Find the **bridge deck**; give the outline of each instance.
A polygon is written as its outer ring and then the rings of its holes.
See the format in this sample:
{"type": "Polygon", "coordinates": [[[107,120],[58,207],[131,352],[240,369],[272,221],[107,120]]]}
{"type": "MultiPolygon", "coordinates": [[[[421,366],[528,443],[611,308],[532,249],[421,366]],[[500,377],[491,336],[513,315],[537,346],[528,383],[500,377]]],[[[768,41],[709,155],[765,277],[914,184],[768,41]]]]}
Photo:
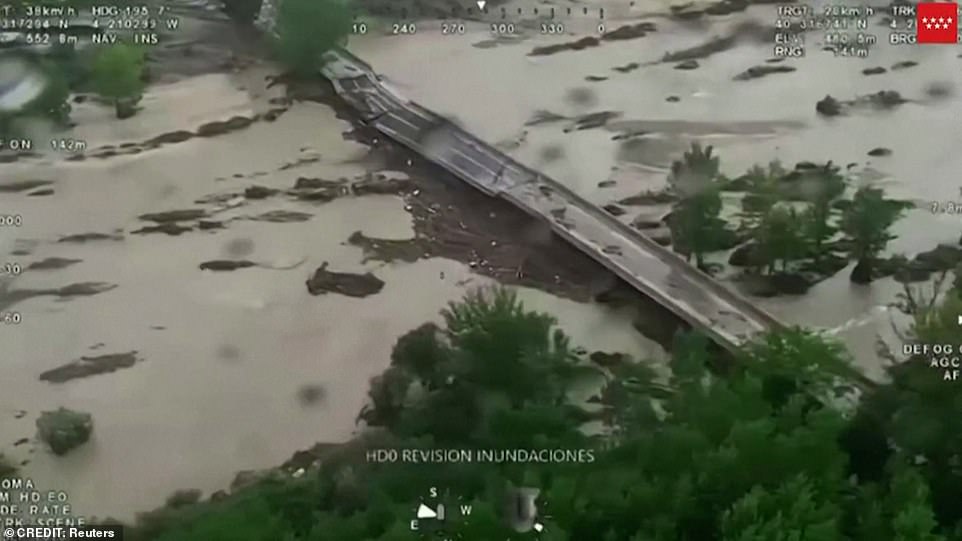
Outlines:
{"type": "Polygon", "coordinates": [[[333,84],[337,92],[371,125],[387,136],[407,146],[488,195],[500,197],[549,224],[553,230],[627,282],[727,348],[735,348],[759,334],[783,326],[775,318],[638,231],[626,225],[556,181],[522,165],[437,114],[403,98],[379,78],[369,66],[346,51],[331,51],[322,72],[333,84]]]}

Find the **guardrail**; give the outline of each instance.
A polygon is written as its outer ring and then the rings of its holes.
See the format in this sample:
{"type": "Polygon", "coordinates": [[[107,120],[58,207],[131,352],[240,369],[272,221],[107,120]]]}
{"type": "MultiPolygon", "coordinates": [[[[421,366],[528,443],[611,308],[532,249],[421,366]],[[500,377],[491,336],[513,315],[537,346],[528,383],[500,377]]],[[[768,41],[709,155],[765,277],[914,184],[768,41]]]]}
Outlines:
{"type": "MultiPolygon", "coordinates": [[[[402,98],[383,85],[371,66],[347,51],[338,50],[327,53],[329,62],[321,70],[339,92],[350,93],[339,83],[364,77],[380,96],[386,96],[401,108],[429,121],[434,130],[447,130],[461,140],[482,150],[496,159],[499,164],[521,173],[521,184],[535,182],[555,192],[568,205],[578,208],[605,227],[623,237],[699,288],[732,308],[733,312],[752,332],[748,336],[719,329],[709,315],[700,313],[693,304],[672,297],[671,292],[658,290],[657,284],[649,284],[603,250],[604,246],[592,244],[571,231],[512,192],[512,185],[500,186],[483,182],[440,157],[425,150],[422,143],[381,124],[377,117],[368,121],[385,134],[417,152],[482,192],[508,201],[533,216],[547,220],[552,230],[639,290],[730,349],[734,349],[761,332],[785,327],[773,316],[688,263],[685,259],[614,217],[559,182],[531,169],[498,151],[480,139],[419,104],[402,98]]],[[[358,106],[371,107],[355,95],[347,95],[345,100],[358,106]]]]}

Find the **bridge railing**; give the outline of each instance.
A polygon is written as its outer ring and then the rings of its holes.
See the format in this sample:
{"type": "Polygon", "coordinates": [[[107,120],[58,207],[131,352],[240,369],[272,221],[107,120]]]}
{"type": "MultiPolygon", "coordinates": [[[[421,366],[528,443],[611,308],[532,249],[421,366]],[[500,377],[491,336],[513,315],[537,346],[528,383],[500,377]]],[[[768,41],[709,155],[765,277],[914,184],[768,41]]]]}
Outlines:
{"type": "MultiPolygon", "coordinates": [[[[362,73],[354,73],[353,77],[366,77],[385,92],[390,94],[400,103],[424,117],[433,119],[438,129],[446,129],[457,133],[458,137],[488,152],[502,164],[522,172],[559,194],[570,204],[582,209],[611,229],[641,246],[648,252],[731,305],[744,315],[753,319],[767,328],[774,329],[785,328],[784,324],[772,315],[695,267],[675,252],[660,245],[641,232],[614,217],[561,183],[516,161],[512,158],[492,148],[489,144],[445,118],[415,102],[406,99],[383,87],[371,66],[346,50],[338,49],[328,52],[332,57],[360,69],[362,73]]],[[[442,160],[435,160],[438,164],[487,194],[512,199],[504,189],[496,189],[476,181],[442,160]]],[[[567,239],[586,251],[594,251],[594,248],[583,246],[581,239],[572,239],[570,234],[563,234],[567,239]]],[[[406,145],[426,155],[418,141],[411,141],[404,137],[406,145]]],[[[664,296],[657,292],[645,291],[650,295],[658,297],[664,296]]],[[[326,75],[330,77],[338,75],[329,71],[326,75]]],[[[552,228],[560,231],[556,224],[552,222],[552,228]]],[[[523,202],[516,202],[520,206],[524,207],[523,202]]],[[[623,280],[627,277],[618,272],[623,280]]]]}

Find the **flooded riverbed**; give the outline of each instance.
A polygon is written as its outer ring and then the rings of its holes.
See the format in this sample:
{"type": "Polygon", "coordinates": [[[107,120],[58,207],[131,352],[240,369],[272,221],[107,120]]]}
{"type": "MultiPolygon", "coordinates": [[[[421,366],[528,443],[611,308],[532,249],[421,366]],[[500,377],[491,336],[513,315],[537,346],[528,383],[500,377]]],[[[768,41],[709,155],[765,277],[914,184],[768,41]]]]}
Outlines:
{"type": "MultiPolygon", "coordinates": [[[[955,148],[962,105],[957,93],[962,83],[962,62],[955,47],[925,46],[888,46],[888,28],[871,18],[868,30],[880,39],[866,58],[842,58],[824,50],[819,34],[807,33],[805,56],[772,63],[772,40],[759,41],[745,21],[774,25],[774,6],[752,6],[744,13],[680,23],[659,15],[643,17],[641,11],[666,12],[665,7],[641,2],[629,10],[621,2],[590,3],[593,9],[607,5],[615,16],[605,22],[609,29],[642,21],[653,21],[658,29],[634,40],[608,41],[583,50],[531,56],[533,49],[597,34],[597,19],[581,17],[562,18],[569,35],[545,36],[531,16],[517,22],[513,39],[493,38],[489,23],[469,22],[463,35],[450,36],[438,47],[437,25],[425,21],[414,36],[369,35],[352,41],[351,48],[406,96],[448,116],[528,165],[546,172],[601,205],[644,190],[663,188],[670,163],[695,141],[716,146],[723,173],[734,176],[775,159],[790,166],[802,160],[850,165],[854,183],[877,181],[895,197],[916,201],[959,200],[962,157],[955,148]],[[829,94],[843,101],[882,90],[894,90],[910,101],[892,110],[865,109],[829,119],[816,114],[815,103],[829,94]],[[732,47],[679,69],[678,62],[661,62],[667,53],[684,50],[723,36],[741,36],[732,47]],[[611,119],[592,129],[583,129],[570,119],[606,111],[611,119]],[[750,67],[787,66],[784,71],[749,80],[735,80],[750,67]],[[891,156],[872,158],[866,153],[877,146],[892,150],[891,156]],[[863,69],[883,67],[882,73],[865,75],[863,69]]],[[[791,323],[833,329],[849,343],[867,373],[880,373],[874,350],[875,336],[888,333],[889,313],[885,308],[902,286],[886,279],[867,287],[849,284],[847,268],[801,297],[760,300],[769,310],[791,323]]],[[[916,210],[896,225],[890,251],[911,254],[943,242],[956,242],[962,229],[957,216],[934,216],[926,210],[916,210]]]]}
{"type": "MultiPolygon", "coordinates": [[[[126,518],[157,506],[176,489],[199,488],[207,494],[227,487],[237,471],[272,467],[319,441],[340,442],[351,436],[371,378],[386,369],[395,339],[429,319],[471,288],[489,283],[461,263],[434,258],[411,264],[363,263],[361,250],[345,242],[354,231],[389,240],[412,237],[412,218],[399,196],[369,195],[318,203],[279,198],[224,197],[255,184],[268,189],[288,190],[299,178],[353,178],[366,173],[365,147],[341,137],[351,127],[324,105],[299,103],[273,122],[253,123],[249,128],[215,137],[197,138],[132,155],[67,163],[55,156],[3,165],[2,183],[47,179],[52,194],[3,193],[0,214],[22,214],[25,225],[0,239],[0,250],[26,265],[46,260],[47,265],[3,282],[8,291],[49,291],[73,284],[100,283],[102,292],[87,296],[45,295],[4,303],[24,316],[21,325],[3,329],[0,390],[0,452],[26,465],[21,470],[43,489],[65,489],[77,514],[126,518]],[[95,426],[91,441],[58,458],[33,439],[37,414],[60,406],[92,413],[95,426]],[[308,294],[304,280],[324,262],[341,272],[371,272],[386,283],[380,292],[365,298],[308,294]],[[39,374],[78,358],[135,351],[138,363],[115,372],[55,383],[38,380],[39,374]],[[225,227],[172,234],[133,234],[147,224],[140,214],[200,208],[208,221],[225,227]],[[216,259],[245,259],[258,265],[229,272],[201,271],[198,264],[216,259]],[[293,217],[286,223],[256,219],[268,214],[293,217]]],[[[77,138],[118,146],[223,118],[258,113],[273,95],[263,89],[262,69],[234,76],[208,75],[153,89],[145,99],[146,111],[129,122],[113,120],[109,109],[92,105],[76,107],[77,138]]],[[[555,314],[577,343],[591,350],[623,351],[640,358],[657,358],[662,351],[632,328],[630,319],[606,308],[567,301],[531,289],[520,293],[530,307],[555,314]]]]}
{"type": "MultiPolygon", "coordinates": [[[[90,296],[42,295],[8,305],[25,319],[15,330],[3,329],[0,390],[0,452],[26,463],[22,472],[43,487],[67,490],[78,514],[125,518],[157,506],[174,490],[197,487],[207,493],[226,488],[238,470],[271,467],[318,441],[341,441],[351,436],[371,377],[384,370],[396,337],[428,320],[470,288],[489,283],[462,264],[438,258],[406,263],[363,262],[362,250],[345,242],[354,230],[378,238],[405,239],[413,235],[412,219],[401,197],[379,195],[340,198],[324,203],[233,196],[252,185],[285,191],[301,178],[352,179],[369,172],[365,147],[341,136],[350,127],[324,105],[302,102],[271,121],[215,137],[193,139],[131,155],[71,162],[51,158],[2,165],[0,182],[45,180],[47,195],[0,194],[0,214],[22,214],[24,226],[0,238],[0,252],[26,264],[46,261],[55,268],[32,270],[2,285],[12,290],[51,291],[71,284],[102,283],[90,296]],[[93,414],[93,439],[64,457],[55,457],[32,439],[38,413],[61,405],[93,414]],[[380,292],[365,298],[308,294],[304,281],[323,262],[338,272],[371,272],[386,283],[380,292]],[[133,367],[58,384],[38,380],[40,373],[81,357],[134,351],[139,360],[133,367]],[[198,207],[223,227],[172,234],[132,234],[146,225],[141,214],[198,207]],[[201,271],[200,263],[219,259],[245,259],[255,265],[230,272],[201,271]]],[[[594,201],[602,204],[664,184],[668,164],[695,139],[717,146],[728,175],[773,159],[854,162],[856,178],[880,180],[895,197],[923,200],[957,197],[960,156],[952,151],[958,115],[959,60],[953,47],[879,47],[866,59],[835,59],[810,42],[807,57],[783,62],[798,69],[745,82],[732,77],[769,59],[772,47],[748,41],[699,61],[697,70],[676,70],[674,63],[646,64],[729,31],[745,17],[771,23],[771,9],[751,9],[748,13],[685,26],[657,17],[658,30],[644,37],[546,56],[527,56],[534,46],[565,42],[595,31],[597,20],[565,23],[577,36],[542,36],[529,24],[518,39],[492,39],[487,23],[466,23],[466,34],[439,38],[440,22],[419,22],[417,34],[400,37],[373,35],[353,39],[351,47],[407,96],[450,116],[527,164],[547,172],[594,201]],[[914,100],[893,111],[864,111],[829,120],[815,116],[815,102],[828,94],[843,99],[891,88],[914,100]],[[610,121],[593,129],[572,129],[571,116],[612,110],[610,121]],[[525,126],[541,110],[570,119],[525,126]],[[892,149],[892,156],[870,159],[865,153],[876,146],[892,149]],[[945,98],[927,92],[934,82],[950,90],[945,98]],[[886,73],[868,77],[861,70],[884,65],[886,73]],[[907,70],[890,69],[908,59],[919,63],[907,70]]],[[[231,75],[206,75],[151,89],[138,116],[120,123],[107,108],[85,103],[76,107],[77,138],[117,146],[217,120],[265,112],[280,88],[264,89],[264,68],[231,75]]],[[[845,270],[804,296],[759,301],[787,321],[834,329],[851,344],[868,373],[879,373],[871,342],[889,326],[886,305],[901,286],[887,279],[866,287],[852,286],[845,270]]],[[[554,313],[576,343],[590,350],[623,351],[640,358],[661,358],[663,351],[632,328],[630,315],[525,289],[520,294],[529,307],[554,313]]],[[[959,238],[958,221],[917,211],[898,224],[892,250],[910,253],[959,238]]],[[[644,9],[610,6],[611,25],[634,23],[644,9]]]]}

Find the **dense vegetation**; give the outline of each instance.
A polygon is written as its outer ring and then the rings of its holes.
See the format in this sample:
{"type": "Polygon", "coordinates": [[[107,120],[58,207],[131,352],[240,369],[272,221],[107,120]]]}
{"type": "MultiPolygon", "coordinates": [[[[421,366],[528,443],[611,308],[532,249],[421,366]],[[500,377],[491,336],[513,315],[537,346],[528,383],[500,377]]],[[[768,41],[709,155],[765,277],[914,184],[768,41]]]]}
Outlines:
{"type": "MultiPolygon", "coordinates": [[[[866,390],[858,406],[843,406],[857,384],[843,347],[799,328],[776,333],[746,348],[722,377],[705,367],[715,364],[704,340],[696,336],[678,336],[668,380],[656,378],[643,363],[625,363],[606,368],[601,413],[589,413],[565,401],[566,390],[588,371],[601,370],[572,353],[571,344],[549,315],[529,312],[507,291],[477,293],[445,310],[443,326],[425,325],[398,339],[389,370],[372,382],[370,405],[360,416],[376,428],[370,435],[327,455],[320,466],[299,477],[285,474],[270,477],[217,501],[164,509],[143,517],[132,538],[170,541],[419,540],[407,527],[413,506],[430,486],[445,487],[475,505],[471,522],[450,521],[465,539],[506,539],[510,535],[500,518],[501,494],[507,485],[533,484],[543,488],[542,498],[551,516],[543,540],[653,541],[957,541],[962,540],[961,394],[957,383],[941,381],[941,372],[928,368],[926,359],[915,359],[892,369],[892,383],[866,390]],[[530,448],[593,447],[596,461],[578,464],[445,465],[373,464],[364,461],[364,446],[419,448],[445,447],[530,448]],[[599,416],[610,428],[610,435],[590,437],[577,428],[585,421],[599,416]]],[[[918,306],[911,338],[948,342],[958,336],[954,318],[962,301],[956,289],[941,303],[918,306]]]]}
{"type": "MultiPolygon", "coordinates": [[[[126,118],[134,115],[145,81],[145,52],[142,48],[122,43],[79,52],[71,45],[56,44],[46,52],[20,52],[21,59],[41,72],[47,83],[43,93],[16,111],[0,112],[0,137],[19,137],[28,135],[27,124],[33,120],[44,119],[62,127],[68,125],[71,107],[68,100],[72,91],[94,93],[115,107],[118,118],[126,118]]],[[[272,40],[278,61],[296,73],[313,77],[322,60],[321,53],[344,43],[353,19],[347,0],[289,0],[280,4],[277,14],[276,33],[272,40]]],[[[260,0],[232,0],[225,3],[225,12],[233,18],[244,23],[253,23],[260,8],[260,0]]],[[[69,4],[80,9],[97,3],[86,0],[69,0],[69,4]]],[[[62,4],[51,0],[51,4],[62,4]]]]}
{"type": "Polygon", "coordinates": [[[873,187],[851,188],[840,168],[832,164],[799,163],[791,171],[774,161],[767,167],[756,166],[737,178],[728,178],[721,174],[719,159],[711,148],[696,144],[673,164],[668,178],[670,190],[677,200],[669,219],[674,249],[695,260],[698,267],[717,271],[717,266],[707,265],[705,256],[710,253],[736,248],[728,262],[745,269],[755,280],[775,292],[798,293],[847,266],[850,260],[858,261],[852,273],[852,281],[866,283],[882,275],[895,273],[895,269],[879,259],[893,237],[889,230],[909,205],[885,198],[883,190],[873,187]],[[722,219],[724,192],[740,196],[741,211],[733,215],[737,224],[722,219]]]}
{"type": "Polygon", "coordinates": [[[279,61],[297,74],[314,76],[322,60],[322,54],[335,46],[343,45],[350,30],[353,18],[351,10],[346,0],[286,0],[278,6],[276,18],[274,47],[279,61]]]}

